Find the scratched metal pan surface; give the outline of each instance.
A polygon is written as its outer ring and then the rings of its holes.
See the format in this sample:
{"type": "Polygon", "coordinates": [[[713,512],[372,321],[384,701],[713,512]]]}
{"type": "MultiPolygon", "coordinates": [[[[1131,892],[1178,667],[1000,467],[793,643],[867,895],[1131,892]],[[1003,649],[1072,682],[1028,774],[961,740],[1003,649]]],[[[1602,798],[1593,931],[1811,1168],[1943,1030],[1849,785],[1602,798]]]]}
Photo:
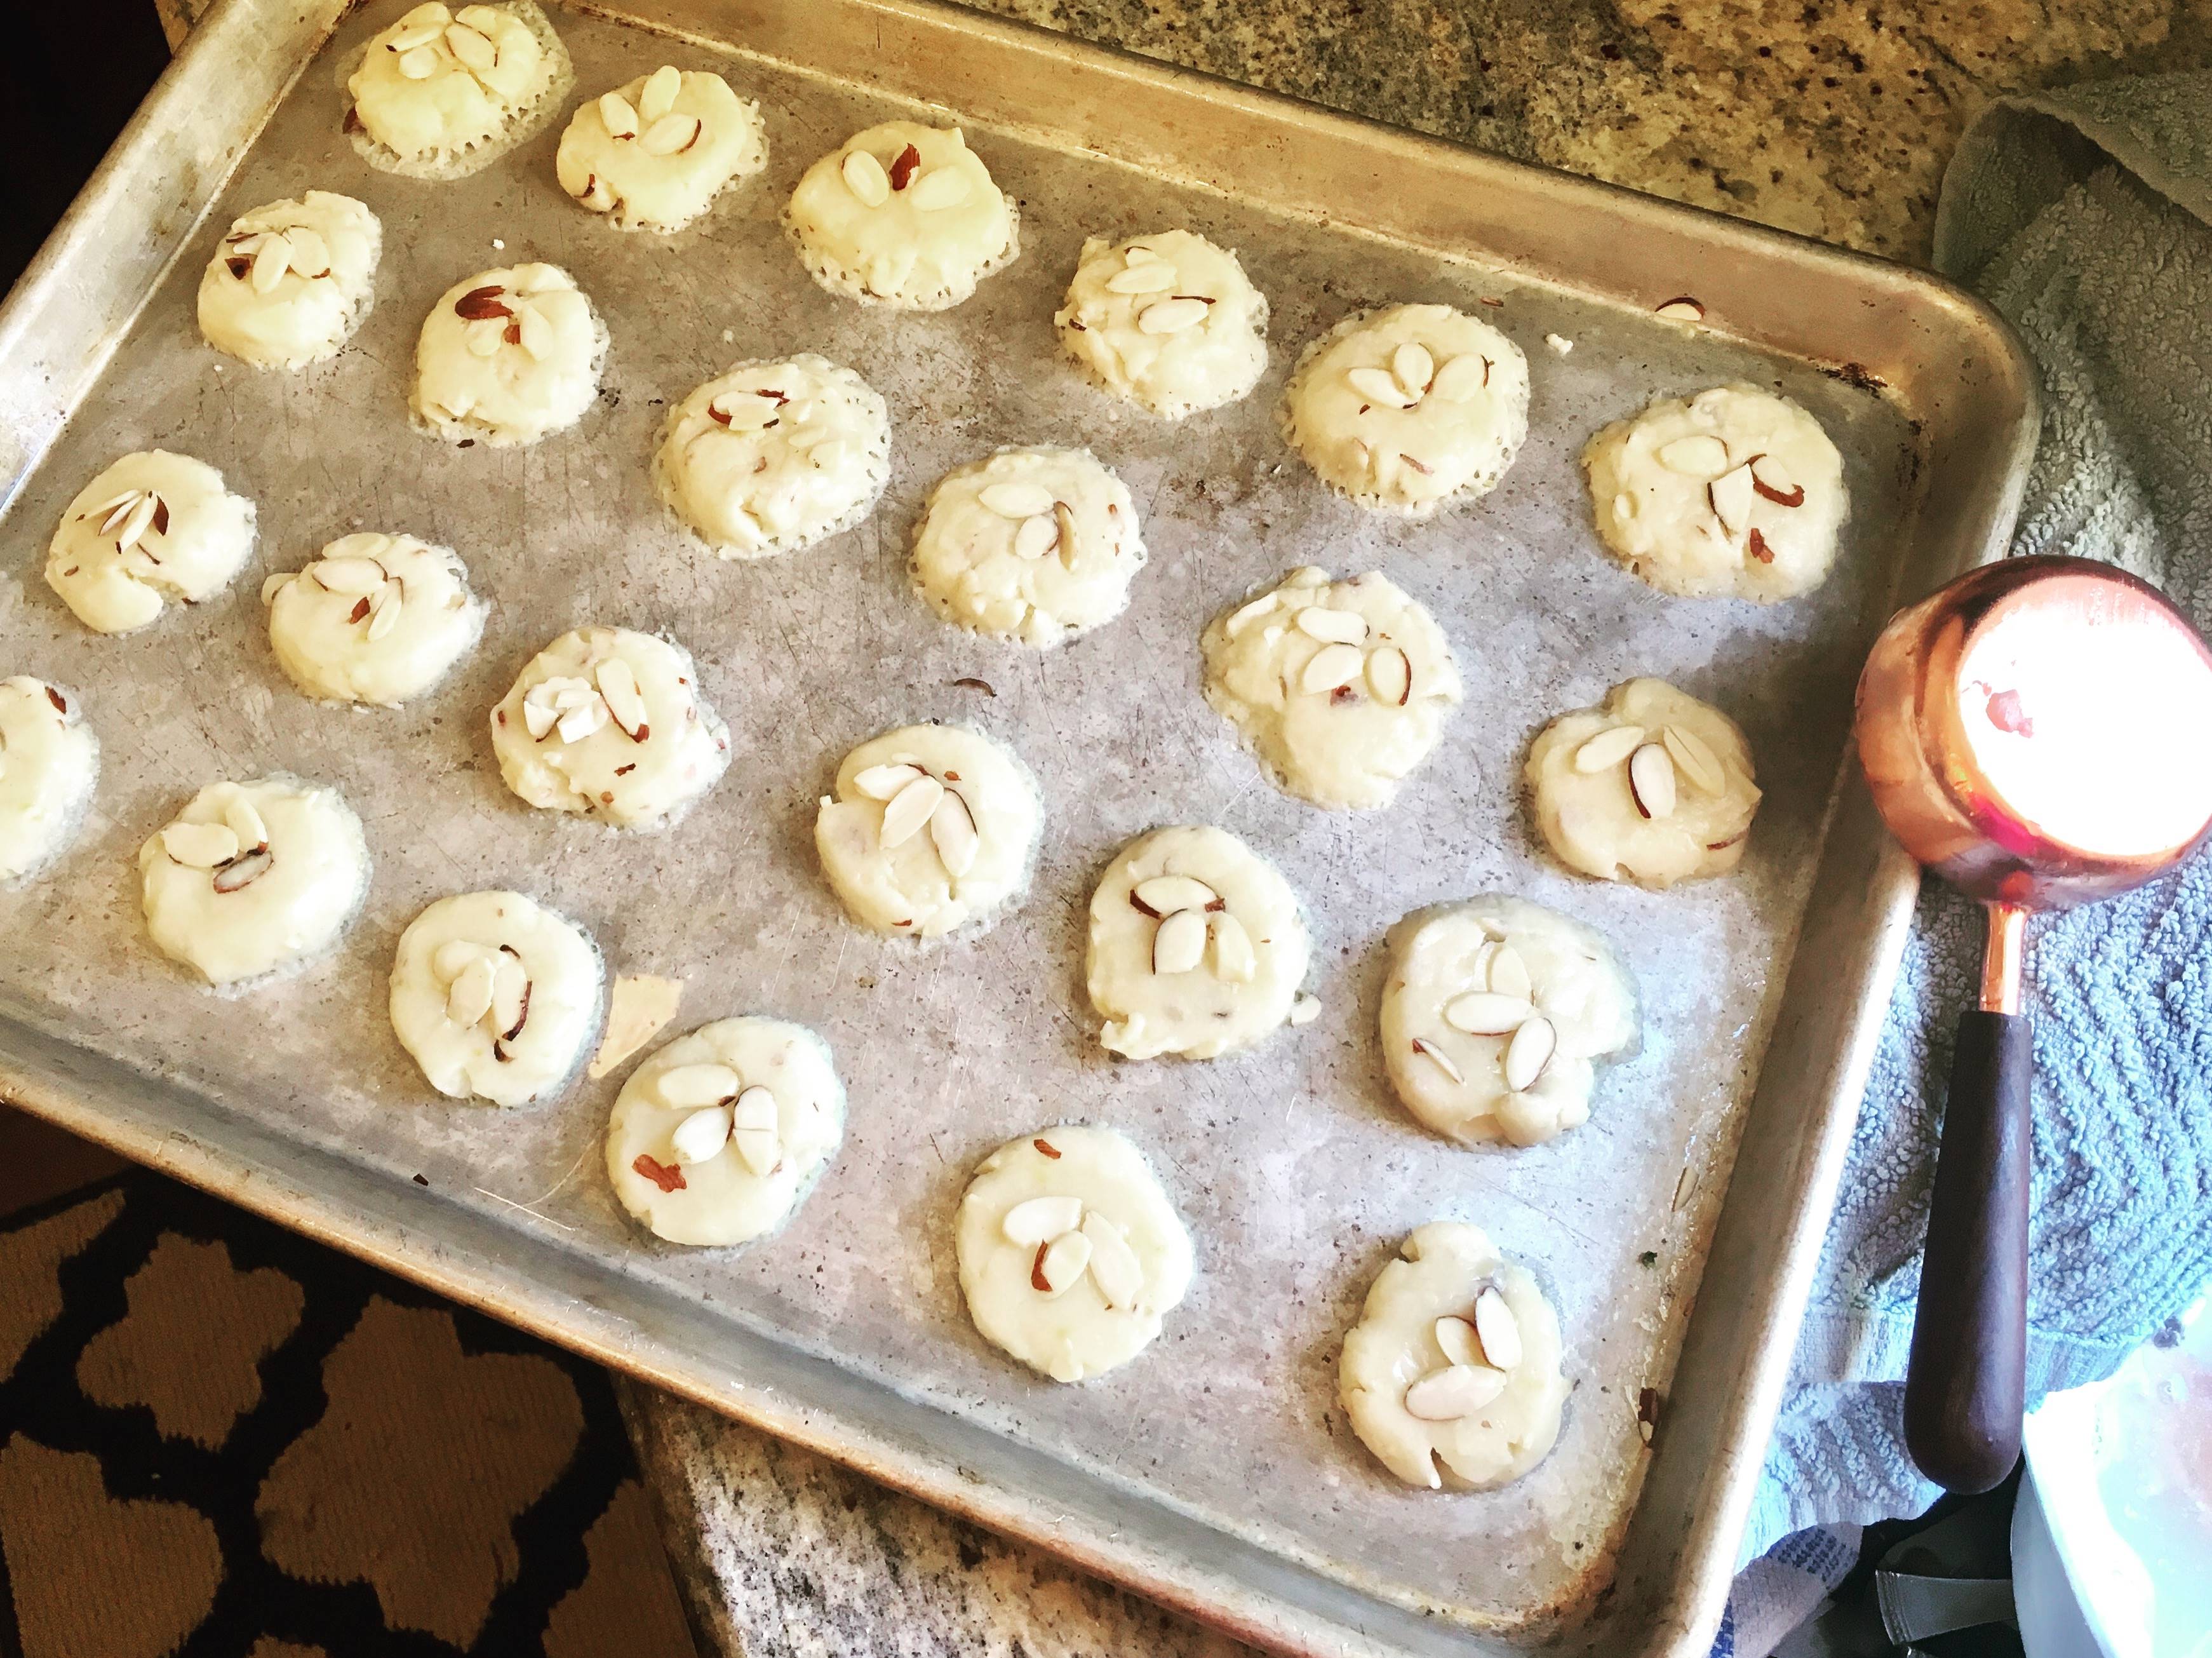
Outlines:
{"type": "Polygon", "coordinates": [[[1717,1616],[1913,890],[1844,765],[1853,675],[1892,601],[2001,546],[2035,422],[2033,389],[2002,326],[1954,291],[1895,268],[915,0],[642,0],[623,16],[555,9],[584,97],[665,61],[720,70],[766,114],[769,168],[678,238],[620,235],[557,191],[555,125],[472,179],[434,186],[370,170],[341,133],[343,66],[400,1],[228,0],[162,84],[0,318],[0,459],[8,467],[0,667],[76,686],[104,747],[95,815],[57,871],[0,899],[0,1085],[27,1106],[309,1231],[1081,1562],[1253,1640],[1308,1654],[1695,1649],[1717,1616]],[[516,1112],[453,1105],[426,1088],[383,1014],[394,938],[433,897],[497,884],[535,893],[590,928],[615,969],[686,979],[678,1027],[753,1010],[803,1020],[827,1037],[852,1096],[844,1149],[787,1231],[744,1251],[682,1251],[641,1236],[611,1198],[598,1147],[618,1076],[516,1112]],[[1374,1035],[1387,927],[1415,907],[1491,889],[1524,893],[1603,929],[1633,970],[1648,1020],[1641,1054],[1607,1076],[1588,1125],[1540,1149],[1464,1151],[1420,1132],[1389,1096],[1374,1035]],[[1333,1400],[1337,1346],[1370,1280],[1411,1228],[1439,1216],[1476,1222],[1536,1271],[1559,1309],[1575,1388],[1554,1454],[1504,1491],[1446,1497],[1399,1487],[1353,1440],[1333,1400]],[[980,1340],[960,1304],[948,1223],[969,1168],[1008,1136],[1064,1119],[1112,1124],[1148,1152],[1198,1242],[1196,1285],[1139,1361],[1082,1387],[1042,1384],[980,1340]],[[1198,694],[1196,636],[1252,585],[1305,563],[1389,574],[1437,614],[1468,681],[1441,747],[1386,812],[1331,815],[1277,793],[1198,694]],[[1776,607],[1662,598],[1600,556],[1576,466],[1588,434],[1655,398],[1740,378],[1780,388],[1813,411],[1841,447],[1853,506],[1835,574],[1815,594],[1776,607]],[[1209,1064],[1115,1063],[1082,995],[1085,901],[1116,844],[1176,820],[1223,824],[1274,861],[1310,911],[1318,1020],[1209,1064]],[[1528,353],[1534,387],[1527,448],[1493,496],[1422,524],[1369,516],[1329,497],[1279,440],[1274,410],[1298,349],[1351,310],[1407,299],[1480,308],[1528,353]],[[814,865],[813,806],[848,746],[892,724],[963,720],[1012,743],[1042,780],[1049,827],[1029,900],[984,937],[922,953],[848,926],[814,865]],[[376,869],[365,912],[328,960],[241,1000],[208,996],[152,951],[135,899],[135,848],[204,781],[283,770],[336,783],[365,820],[376,869]],[[890,489],[864,527],[795,558],[725,564],[688,546],[656,504],[646,463],[665,404],[732,360],[808,349],[854,366],[889,399],[895,430],[890,489]],[[1536,728],[1635,674],[1660,674],[1725,708],[1749,733],[1766,795],[1740,874],[1659,895],[1571,878],[1531,838],[1516,772],[1536,728]],[[981,641],[942,625],[908,589],[908,537],[932,481],[999,444],[1087,443],[1131,485],[1152,555],[1124,618],[1050,655],[981,641]],[[665,631],[690,648],[735,741],[728,777],[671,833],[623,836],[524,807],[500,784],[485,713],[546,639],[591,621],[665,631]],[[777,222],[800,169],[850,131],[920,101],[957,120],[1023,209],[1020,259],[945,314],[864,310],[811,284],[777,222]],[[1244,403],[1170,426],[1112,402],[1060,361],[1049,320],[1084,238],[1173,225],[1234,247],[1273,307],[1269,374],[1244,403]],[[494,612],[482,645],[447,684],[400,712],[313,705],[274,666],[258,588],[354,527],[406,529],[459,549],[494,612]],[[412,344],[428,305],[460,276],[526,258],[567,266],[612,331],[601,399],[579,426],[526,450],[459,449],[416,436],[404,416],[412,344]],[[118,452],[159,444],[204,457],[259,506],[259,548],[229,592],[122,641],[80,629],[40,579],[45,542],[70,495],[118,452]],[[312,186],[362,197],[386,226],[374,313],[338,358],[299,375],[254,373],[210,351],[193,322],[197,277],[232,215],[312,186]],[[1702,329],[1652,317],[1678,292],[1709,307],[1702,329]]]}

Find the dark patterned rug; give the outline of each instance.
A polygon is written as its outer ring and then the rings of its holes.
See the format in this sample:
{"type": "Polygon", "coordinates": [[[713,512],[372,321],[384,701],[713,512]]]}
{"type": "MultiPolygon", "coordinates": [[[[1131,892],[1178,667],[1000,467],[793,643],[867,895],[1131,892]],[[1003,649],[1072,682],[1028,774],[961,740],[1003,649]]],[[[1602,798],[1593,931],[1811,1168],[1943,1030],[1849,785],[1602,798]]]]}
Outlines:
{"type": "Polygon", "coordinates": [[[160,1177],[137,1170],[13,1215],[0,1228],[0,1653],[31,1658],[325,1658],[544,1655],[550,1658],[692,1658],[695,1652],[606,1375],[593,1366],[160,1177]]]}

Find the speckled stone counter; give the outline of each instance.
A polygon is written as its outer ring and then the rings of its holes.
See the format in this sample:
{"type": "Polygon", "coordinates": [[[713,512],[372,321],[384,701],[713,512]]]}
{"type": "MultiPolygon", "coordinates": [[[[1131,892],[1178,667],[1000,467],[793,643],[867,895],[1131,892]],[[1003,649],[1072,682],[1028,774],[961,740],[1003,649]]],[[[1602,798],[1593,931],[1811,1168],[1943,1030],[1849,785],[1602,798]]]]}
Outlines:
{"type": "MultiPolygon", "coordinates": [[[[2130,72],[2212,65],[2212,6],[2203,0],[1983,0],[1964,4],[1799,3],[1799,0],[987,0],[987,9],[1349,111],[1910,262],[1926,259],[1941,174],[1958,134],[1984,101],[2007,91],[2130,72]]],[[[632,1429],[665,1510],[671,1550],[703,1637],[745,1658],[1227,1658],[1245,1649],[1057,1564],[698,1408],[634,1386],[624,1393],[632,1429]]]]}

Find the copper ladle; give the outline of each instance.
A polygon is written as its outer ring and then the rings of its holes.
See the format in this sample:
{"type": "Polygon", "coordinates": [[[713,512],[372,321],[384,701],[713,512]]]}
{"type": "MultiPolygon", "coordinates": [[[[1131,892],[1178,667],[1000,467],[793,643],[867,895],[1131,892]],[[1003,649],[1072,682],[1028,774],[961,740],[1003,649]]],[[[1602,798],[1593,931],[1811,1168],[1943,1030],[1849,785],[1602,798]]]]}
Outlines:
{"type": "Polygon", "coordinates": [[[1987,907],[1989,925],[1979,1007],[1962,1016],[1950,1080],[1905,1396],[1906,1444],[1921,1471],[1953,1491],[1984,1491],[2005,1478],[2020,1454],[2024,1400],[2033,1033],[2019,1008],[2028,914],[2120,894],[2185,860],[2212,832],[2212,649],[2183,614],[2150,586],[2105,564],[2065,557],[2013,558],[1975,570],[1893,619],[1877,640],[1857,687],[1857,749],[1879,809],[1899,841],[1917,860],[1987,907]]]}

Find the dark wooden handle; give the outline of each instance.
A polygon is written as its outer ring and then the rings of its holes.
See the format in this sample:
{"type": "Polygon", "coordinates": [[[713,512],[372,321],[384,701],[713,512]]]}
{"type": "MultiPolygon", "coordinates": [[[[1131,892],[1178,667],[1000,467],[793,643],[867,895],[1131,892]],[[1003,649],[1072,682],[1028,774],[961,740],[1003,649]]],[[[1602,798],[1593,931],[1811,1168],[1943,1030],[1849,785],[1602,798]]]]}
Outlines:
{"type": "Polygon", "coordinates": [[[2024,1393],[2033,1052],[2031,1025],[2025,1015],[1975,1009],[1962,1017],[1953,1066],[1923,1261],[1904,1405],[1906,1441],[1914,1461],[1927,1476],[1954,1492],[1982,1492],[1997,1485],[2011,1471],[2021,1454],[2024,1393]]]}

